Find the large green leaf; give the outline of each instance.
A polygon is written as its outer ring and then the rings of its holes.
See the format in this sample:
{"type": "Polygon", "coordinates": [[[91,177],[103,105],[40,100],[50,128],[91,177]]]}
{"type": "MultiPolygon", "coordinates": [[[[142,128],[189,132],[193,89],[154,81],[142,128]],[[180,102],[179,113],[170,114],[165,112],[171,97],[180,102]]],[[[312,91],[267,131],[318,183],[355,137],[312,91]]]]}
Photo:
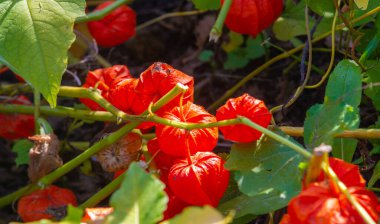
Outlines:
{"type": "Polygon", "coordinates": [[[366,62],[366,67],[367,65],[368,69],[366,73],[367,77],[365,81],[368,85],[364,92],[372,101],[372,102],[377,110],[380,111],[380,86],[372,86],[373,83],[379,83],[380,81],[380,65],[379,61],[371,60],[366,62]]]}
{"type": "Polygon", "coordinates": [[[2,0],[0,4],[0,61],[7,65],[16,73],[22,77],[42,94],[53,107],[56,105],[56,97],[58,92],[62,77],[67,65],[67,51],[75,39],[73,28],[75,18],[84,15],[85,0],[2,0]]]}
{"type": "Polygon", "coordinates": [[[164,191],[165,185],[152,175],[147,173],[136,163],[132,163],[129,168],[125,176],[125,178],[119,190],[116,191],[112,196],[110,200],[110,205],[114,208],[114,212],[107,217],[106,223],[134,223],[155,224],[163,218],[163,213],[165,210],[167,205],[168,199],[164,191]]]}
{"type": "Polygon", "coordinates": [[[222,214],[217,210],[212,207],[208,206],[204,206],[206,207],[191,207],[185,208],[183,212],[180,214],[169,220],[162,223],[163,224],[194,224],[192,223],[201,224],[225,224],[229,223],[228,218],[224,218],[222,214]]]}
{"type": "Polygon", "coordinates": [[[236,211],[235,218],[239,218],[249,214],[259,215],[266,214],[269,212],[279,209],[286,206],[289,202],[289,196],[293,197],[300,193],[300,191],[295,193],[294,195],[287,195],[280,191],[277,191],[273,189],[268,189],[268,191],[262,192],[259,194],[252,197],[243,194],[228,201],[219,205],[218,208],[224,215],[233,210],[236,211]]]}
{"type": "MultiPolygon", "coordinates": [[[[351,163],[352,160],[357,147],[358,141],[357,139],[352,139],[336,138],[338,139],[334,139],[332,147],[332,155],[337,158],[339,158],[347,162],[351,163]]],[[[359,126],[358,124],[356,128],[359,126]]]]}
{"type": "MultiPolygon", "coordinates": [[[[339,138],[335,138],[332,145],[333,147],[332,152],[333,156],[344,160],[345,161],[350,163],[352,161],[356,148],[358,141],[357,139],[339,138]]],[[[359,128],[359,120],[360,122],[358,107],[354,108],[353,107],[353,111],[346,114],[345,119],[345,121],[347,121],[343,127],[342,125],[342,130],[351,130],[359,128]]]]}
{"type": "MultiPolygon", "coordinates": [[[[285,206],[291,198],[298,194],[301,189],[301,181],[302,175],[298,168],[299,163],[302,161],[302,157],[296,152],[290,148],[282,144],[267,137],[263,137],[260,141],[249,144],[241,145],[235,145],[231,151],[232,156],[227,162],[227,167],[238,169],[235,173],[235,179],[239,187],[240,191],[249,196],[255,198],[260,198],[260,203],[267,203],[268,207],[257,210],[257,208],[252,208],[255,212],[259,211],[264,213],[251,213],[254,214],[261,214],[276,210],[285,206]],[[239,158],[246,157],[248,158],[240,164],[239,158]],[[247,166],[249,159],[252,167],[247,166]],[[272,202],[265,202],[266,198],[272,202]],[[278,198],[272,201],[276,197],[278,198]],[[245,151],[250,151],[249,153],[245,151]]],[[[299,144],[280,131],[275,131],[279,134],[297,144],[299,144]]]]}
{"type": "Polygon", "coordinates": [[[325,104],[339,104],[341,103],[350,105],[354,107],[358,107],[361,101],[361,97],[362,81],[361,70],[359,66],[353,61],[349,60],[341,60],[330,75],[326,89],[325,98],[325,104]]]}
{"type": "MultiPolygon", "coordinates": [[[[269,190],[275,190],[283,192],[286,195],[290,195],[300,190],[300,180],[302,176],[298,168],[299,163],[302,161],[302,157],[292,149],[278,142],[267,137],[264,137],[261,141],[251,144],[251,150],[253,151],[252,168],[248,170],[241,170],[236,172],[235,178],[240,190],[246,195],[253,196],[269,190]]],[[[292,139],[281,132],[280,134],[289,139],[292,139]]],[[[293,142],[297,144],[294,140],[293,142]]]]}
{"type": "Polygon", "coordinates": [[[254,150],[256,147],[256,143],[244,144],[240,144],[238,143],[233,145],[230,152],[230,156],[226,162],[225,163],[225,168],[229,170],[250,170],[255,166],[252,162],[254,159],[255,154],[254,150]]]}
{"type": "MultiPolygon", "coordinates": [[[[361,101],[362,90],[362,79],[361,70],[359,66],[353,61],[349,60],[341,60],[338,64],[330,76],[327,84],[325,96],[325,100],[324,104],[328,105],[332,105],[347,104],[357,109],[361,101]]],[[[334,139],[332,144],[333,148],[332,153],[334,157],[341,158],[347,162],[351,162],[358,142],[356,139],[346,139],[341,138],[337,139],[334,139]]],[[[355,129],[359,127],[358,112],[354,113],[349,113],[348,115],[352,116],[351,118],[347,117],[348,120],[352,119],[358,122],[349,123],[349,125],[345,126],[343,130],[350,130],[355,129]]]]}
{"type": "Polygon", "coordinates": [[[340,104],[338,105],[334,105],[316,104],[310,108],[307,112],[306,117],[304,124],[304,142],[308,148],[313,148],[318,146],[322,143],[332,145],[333,143],[333,139],[335,135],[342,132],[348,128],[356,125],[359,121],[358,110],[349,105],[340,104]]]}

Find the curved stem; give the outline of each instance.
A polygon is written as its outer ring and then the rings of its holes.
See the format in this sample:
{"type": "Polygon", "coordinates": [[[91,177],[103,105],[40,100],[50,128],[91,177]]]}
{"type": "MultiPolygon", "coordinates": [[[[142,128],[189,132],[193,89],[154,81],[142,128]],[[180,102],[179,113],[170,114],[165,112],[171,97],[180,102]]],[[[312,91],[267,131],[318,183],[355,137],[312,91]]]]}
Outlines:
{"type": "Polygon", "coordinates": [[[232,2],[232,0],[225,0],[220,11],[216,21],[210,32],[209,37],[210,35],[209,40],[212,41],[217,42],[222,33],[223,26],[229,10],[231,6],[232,2]]]}
{"type": "Polygon", "coordinates": [[[83,203],[77,207],[83,209],[96,206],[99,203],[110,195],[116,190],[118,189],[122,182],[125,176],[125,173],[124,173],[120,175],[120,176],[113,180],[99,191],[83,203]]]}
{"type": "MultiPolygon", "coordinates": [[[[316,84],[308,86],[305,86],[306,89],[318,88],[319,86],[323,84],[323,83],[326,79],[330,73],[332,69],[334,63],[335,57],[335,35],[337,18],[339,13],[338,10],[340,9],[336,8],[335,13],[333,20],[331,32],[331,56],[329,66],[326,72],[322,77],[320,81],[316,84]]],[[[338,8],[340,4],[340,0],[338,0],[338,8]]]]}
{"type": "Polygon", "coordinates": [[[273,132],[268,129],[261,126],[253,122],[249,119],[245,117],[239,117],[238,119],[240,124],[241,123],[244,124],[260,132],[261,132],[271,138],[291,148],[295,151],[300,154],[306,158],[311,158],[312,154],[313,153],[311,153],[302,147],[283,137],[273,132]]]}
{"type": "Polygon", "coordinates": [[[110,5],[101,10],[95,11],[88,14],[84,16],[76,18],[75,23],[82,23],[92,21],[99,20],[103,18],[119,7],[124,4],[129,4],[133,1],[129,0],[117,0],[110,5]]]}
{"type": "MultiPolygon", "coordinates": [[[[220,105],[229,98],[247,82],[249,81],[257,75],[273,64],[294,54],[302,50],[305,46],[305,44],[303,44],[299,46],[281,54],[276,56],[265,63],[250,73],[241,80],[231,88],[225,92],[225,94],[207,108],[208,111],[212,111],[216,110],[219,105],[220,105]]],[[[379,12],[380,12],[380,6],[353,20],[352,21],[353,24],[358,22],[362,20],[379,12]]],[[[312,42],[313,43],[317,42],[327,37],[331,34],[331,30],[313,39],[312,42]]],[[[335,31],[343,29],[346,26],[343,24],[341,24],[335,27],[335,31]]]]}
{"type": "Polygon", "coordinates": [[[138,25],[136,28],[136,32],[137,32],[149,26],[159,22],[165,19],[173,17],[186,16],[188,16],[200,14],[205,12],[207,11],[203,11],[195,10],[193,11],[189,11],[177,12],[167,13],[153,19],[138,25]]]}
{"type": "Polygon", "coordinates": [[[310,77],[312,66],[312,43],[311,38],[312,40],[312,35],[316,29],[317,26],[319,22],[316,23],[312,31],[310,31],[309,24],[309,14],[308,7],[306,4],[304,13],[305,15],[305,25],[307,37],[307,41],[305,45],[305,47],[302,53],[301,70],[301,77],[302,85],[298,87],[293,95],[288,102],[279,106],[272,108],[271,113],[272,113],[276,112],[276,108],[278,110],[282,109],[287,108],[294,104],[296,101],[301,95],[310,77]],[[308,51],[308,61],[306,75],[304,69],[306,58],[306,51],[308,51]]]}

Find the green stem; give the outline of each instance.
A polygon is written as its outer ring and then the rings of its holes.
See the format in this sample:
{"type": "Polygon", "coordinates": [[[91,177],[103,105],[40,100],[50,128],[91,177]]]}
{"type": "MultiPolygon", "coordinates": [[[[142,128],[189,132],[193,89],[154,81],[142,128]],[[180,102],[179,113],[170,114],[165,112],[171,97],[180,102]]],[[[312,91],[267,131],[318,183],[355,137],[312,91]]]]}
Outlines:
{"type": "Polygon", "coordinates": [[[33,90],[34,94],[34,112],[35,128],[35,132],[37,135],[40,134],[40,125],[38,121],[38,119],[40,116],[40,92],[36,89],[33,90]]]}
{"type": "Polygon", "coordinates": [[[92,196],[87,200],[85,202],[78,206],[79,208],[83,209],[96,206],[99,203],[114,192],[117,188],[118,189],[124,179],[125,173],[124,173],[112,181],[95,194],[92,196]]]}
{"type": "Polygon", "coordinates": [[[367,189],[372,191],[379,192],[380,192],[380,188],[371,187],[367,187],[367,189]]]}
{"type": "MultiPolygon", "coordinates": [[[[68,107],[59,106],[55,108],[51,108],[48,106],[41,106],[40,111],[42,115],[62,117],[70,117],[78,119],[108,122],[117,122],[117,117],[110,113],[111,112],[99,111],[81,110],[68,107]]],[[[142,116],[129,115],[121,117],[123,121],[140,121],[147,120],[166,125],[189,130],[230,125],[236,124],[234,119],[202,124],[193,124],[173,121],[156,116],[142,116]]],[[[355,129],[353,130],[347,130],[335,136],[337,138],[347,138],[370,139],[376,139],[380,138],[380,129],[355,129]]],[[[0,104],[0,113],[12,113],[33,114],[34,110],[33,106],[6,104],[0,104]]],[[[285,133],[291,136],[298,137],[302,137],[304,131],[303,127],[280,126],[279,128],[285,133]]],[[[151,139],[156,136],[153,134],[142,135],[144,139],[151,139]]]]}
{"type": "Polygon", "coordinates": [[[186,16],[188,16],[200,14],[205,12],[207,11],[200,11],[194,10],[196,11],[189,11],[177,12],[167,13],[153,19],[141,24],[136,27],[136,31],[139,31],[149,26],[159,22],[165,19],[173,17],[186,16]]]}
{"type": "MultiPolygon", "coordinates": [[[[31,184],[20,189],[10,194],[0,198],[0,207],[2,207],[13,202],[15,200],[24,195],[32,192],[36,190],[52,183],[56,180],[70,171],[98,152],[105,147],[110,145],[135,128],[142,122],[138,121],[135,121],[128,124],[104,138],[99,141],[82,153],[59,168],[55,170],[47,175],[43,177],[36,183],[31,184]]],[[[181,84],[177,84],[174,88],[153,105],[152,112],[157,110],[169,102],[181,93],[187,88],[181,84]]],[[[146,110],[143,114],[149,114],[146,110]]]]}
{"type": "MultiPolygon", "coordinates": [[[[79,119],[84,120],[89,120],[109,122],[116,122],[117,120],[116,116],[115,116],[109,112],[102,111],[98,111],[82,110],[69,107],[57,106],[56,108],[52,108],[49,106],[40,106],[40,113],[47,116],[66,117],[70,117],[79,119]]],[[[19,105],[11,104],[0,104],[0,113],[13,113],[30,114],[34,114],[34,106],[19,105]]]]}
{"type": "Polygon", "coordinates": [[[302,147],[283,137],[253,122],[249,119],[245,117],[241,117],[237,118],[239,119],[241,123],[251,127],[254,129],[259,131],[271,138],[291,148],[298,153],[309,159],[312,155],[312,153],[311,153],[302,147]]]}
{"type": "Polygon", "coordinates": [[[183,129],[188,130],[198,129],[216,127],[232,125],[240,123],[239,119],[232,119],[214,122],[206,123],[192,123],[180,122],[163,118],[155,115],[149,115],[145,118],[150,121],[151,121],[165,125],[183,129]]]}
{"type": "Polygon", "coordinates": [[[91,89],[76,87],[62,86],[58,94],[60,96],[72,97],[83,98],[88,98],[94,101],[99,104],[99,105],[105,109],[110,112],[118,118],[132,116],[134,115],[128,115],[115,107],[105,99],[103,98],[99,92],[95,89],[91,89]]]}
{"type": "MultiPolygon", "coordinates": [[[[283,59],[287,58],[296,53],[302,50],[305,46],[304,44],[276,56],[265,63],[250,73],[237,83],[233,87],[226,91],[224,95],[222,96],[216,101],[208,107],[207,111],[212,111],[216,110],[219,105],[220,105],[233,95],[237,91],[249,81],[257,75],[273,64],[283,59]]],[[[380,6],[379,6],[363,15],[353,20],[352,19],[352,24],[356,23],[368,17],[380,12],[380,6]]],[[[313,39],[312,42],[313,43],[317,42],[331,35],[331,31],[329,31],[313,39]]],[[[343,23],[335,27],[335,31],[342,30],[345,26],[343,23]]]]}
{"type": "Polygon", "coordinates": [[[129,4],[133,1],[129,0],[118,0],[101,10],[92,12],[84,16],[76,18],[75,23],[82,23],[92,21],[99,20],[103,18],[119,7],[124,4],[129,4]]]}
{"type": "Polygon", "coordinates": [[[210,32],[210,36],[209,40],[212,41],[217,42],[222,33],[223,26],[229,10],[231,6],[232,2],[232,0],[225,0],[220,11],[216,21],[210,32]]]}

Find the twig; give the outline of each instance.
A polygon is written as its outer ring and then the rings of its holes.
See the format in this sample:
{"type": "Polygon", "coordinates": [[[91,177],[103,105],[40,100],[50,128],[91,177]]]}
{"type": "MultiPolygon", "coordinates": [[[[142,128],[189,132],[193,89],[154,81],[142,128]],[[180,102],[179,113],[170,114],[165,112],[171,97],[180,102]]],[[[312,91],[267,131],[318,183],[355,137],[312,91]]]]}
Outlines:
{"type": "Polygon", "coordinates": [[[209,36],[209,41],[212,41],[217,42],[222,33],[223,26],[228,13],[232,3],[232,0],[225,0],[220,11],[216,21],[210,32],[209,36]]]}
{"type": "Polygon", "coordinates": [[[207,11],[202,11],[196,10],[194,11],[189,11],[177,12],[167,13],[153,19],[143,23],[137,26],[136,29],[137,32],[149,26],[159,22],[165,19],[175,17],[184,16],[188,16],[200,14],[205,12],[207,11]]]}
{"type": "Polygon", "coordinates": [[[99,20],[103,18],[119,7],[124,4],[129,4],[133,1],[129,0],[118,0],[101,10],[92,12],[84,16],[80,17],[79,17],[74,21],[77,23],[82,23],[92,21],[99,20]]]}

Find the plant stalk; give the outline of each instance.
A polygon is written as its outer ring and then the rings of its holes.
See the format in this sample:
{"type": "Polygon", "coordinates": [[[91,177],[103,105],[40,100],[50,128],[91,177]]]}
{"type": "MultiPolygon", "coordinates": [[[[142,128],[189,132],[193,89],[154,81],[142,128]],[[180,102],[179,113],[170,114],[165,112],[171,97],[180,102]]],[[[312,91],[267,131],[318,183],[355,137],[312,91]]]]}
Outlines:
{"type": "Polygon", "coordinates": [[[210,32],[209,36],[209,41],[212,41],[217,42],[222,33],[224,23],[230,8],[232,3],[232,0],[225,0],[220,11],[216,21],[210,32]]]}
{"type": "Polygon", "coordinates": [[[93,21],[102,19],[103,18],[114,11],[115,10],[119,7],[124,4],[129,4],[133,1],[129,0],[117,0],[110,5],[101,10],[92,12],[84,16],[76,18],[75,23],[81,23],[93,21]]]}

